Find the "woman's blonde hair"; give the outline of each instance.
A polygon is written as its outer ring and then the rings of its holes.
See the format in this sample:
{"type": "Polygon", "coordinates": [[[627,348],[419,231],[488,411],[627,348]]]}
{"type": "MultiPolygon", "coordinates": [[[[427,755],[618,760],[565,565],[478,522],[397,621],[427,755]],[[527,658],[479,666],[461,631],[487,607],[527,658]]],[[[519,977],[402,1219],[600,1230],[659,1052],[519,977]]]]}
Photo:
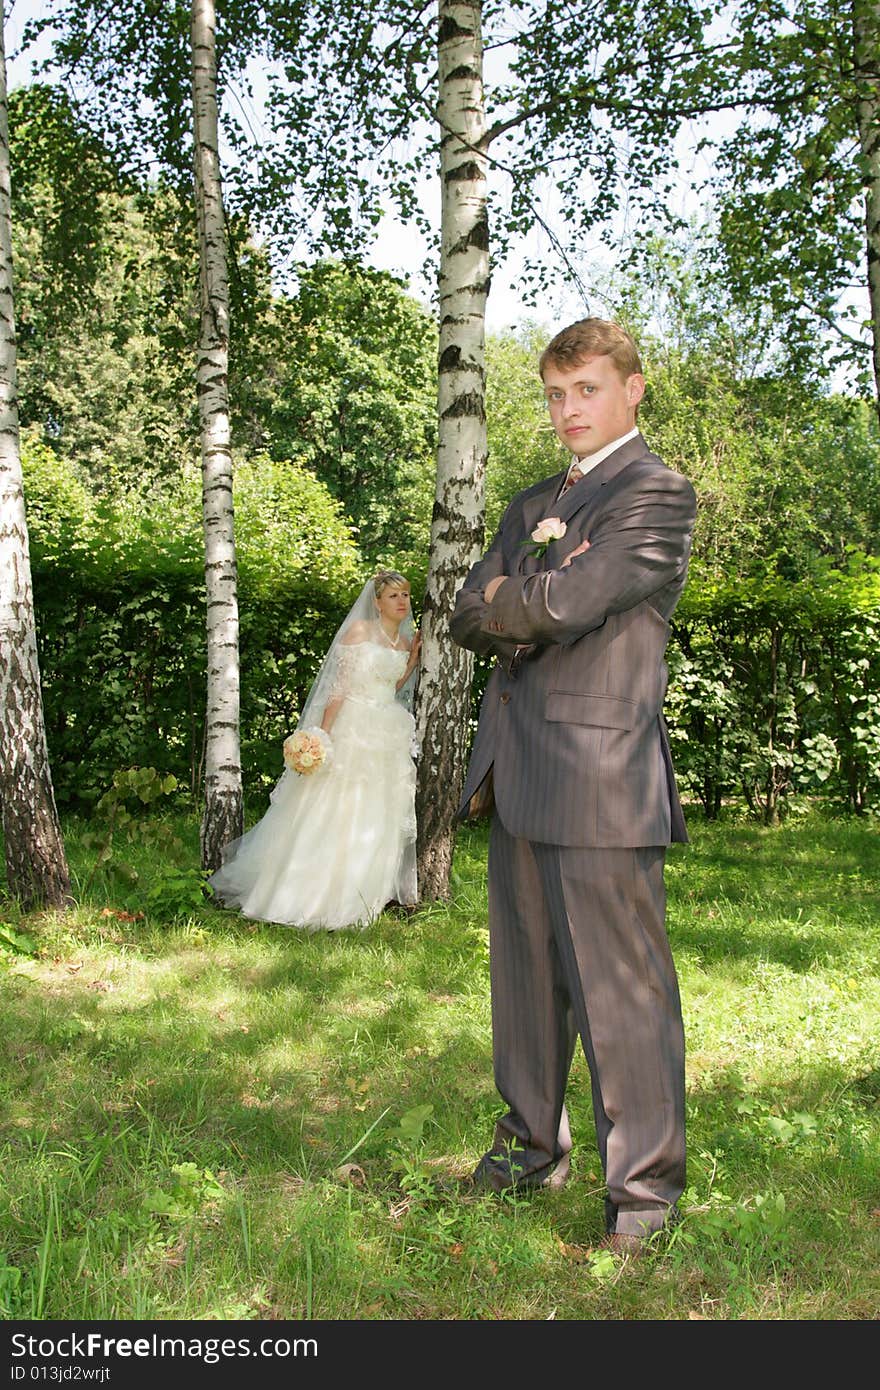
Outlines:
{"type": "Polygon", "coordinates": [[[374,575],[373,579],[375,598],[379,598],[384,589],[390,585],[402,585],[410,589],[410,582],[405,576],[395,570],[381,569],[374,575]]]}

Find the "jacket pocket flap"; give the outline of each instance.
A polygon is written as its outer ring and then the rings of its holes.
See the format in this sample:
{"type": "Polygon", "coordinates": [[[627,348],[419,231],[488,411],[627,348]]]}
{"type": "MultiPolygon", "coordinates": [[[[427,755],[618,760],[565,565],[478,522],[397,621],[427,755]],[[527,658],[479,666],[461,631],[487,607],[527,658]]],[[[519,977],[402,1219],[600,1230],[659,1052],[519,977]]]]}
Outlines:
{"type": "Polygon", "coordinates": [[[561,691],[550,691],[546,697],[545,718],[550,721],[566,722],[625,730],[631,729],[635,723],[636,703],[623,697],[594,694],[580,694],[561,691]]]}

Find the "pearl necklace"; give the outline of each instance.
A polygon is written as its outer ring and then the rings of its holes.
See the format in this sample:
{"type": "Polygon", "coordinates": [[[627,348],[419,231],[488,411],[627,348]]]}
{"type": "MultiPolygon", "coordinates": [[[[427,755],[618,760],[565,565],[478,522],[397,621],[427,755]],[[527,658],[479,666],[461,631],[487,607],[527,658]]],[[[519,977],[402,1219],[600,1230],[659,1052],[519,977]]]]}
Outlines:
{"type": "Polygon", "coordinates": [[[388,635],[381,623],[379,625],[380,631],[391,648],[397,650],[401,641],[399,630],[397,636],[393,641],[388,635]]]}

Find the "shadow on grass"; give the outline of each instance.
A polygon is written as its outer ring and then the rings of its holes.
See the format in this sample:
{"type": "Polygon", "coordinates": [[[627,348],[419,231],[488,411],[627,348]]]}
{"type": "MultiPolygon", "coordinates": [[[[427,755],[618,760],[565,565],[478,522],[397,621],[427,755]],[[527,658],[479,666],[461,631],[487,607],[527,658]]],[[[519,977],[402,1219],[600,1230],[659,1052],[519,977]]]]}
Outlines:
{"type": "MultiPolygon", "coordinates": [[[[427,908],[408,920],[386,917],[363,933],[303,934],[206,909],[194,930],[108,920],[106,943],[99,927],[81,928],[82,951],[71,941],[72,955],[30,963],[0,1004],[9,1137],[13,1143],[47,1124],[53,1136],[73,1143],[128,1123],[144,1136],[162,1131],[169,1151],[215,1167],[236,1163],[271,1171],[284,1167],[305,1175],[334,1168],[356,1146],[359,1157],[381,1165],[390,1129],[415,1106],[433,1106],[427,1135],[451,1141],[451,1162],[466,1166],[481,1153],[501,1106],[493,1087],[485,935],[485,829],[463,831],[456,852],[453,904],[427,908]]],[[[692,845],[670,854],[670,918],[673,949],[706,962],[770,960],[797,972],[865,948],[858,917],[824,920],[830,900],[829,864],[857,890],[856,910],[874,890],[880,837],[861,826],[825,822],[771,832],[744,826],[695,828],[692,845]]],[[[747,1132],[726,1074],[700,1078],[690,1097],[698,1146],[711,1150],[715,1111],[724,1114],[723,1131],[747,1132]]],[[[808,1108],[816,1074],[805,1070],[787,1089],[757,1096],[761,1107],[785,1103],[808,1108]]],[[[589,1125],[588,1083],[582,1066],[575,1072],[573,1113],[589,1125]]],[[[848,1096],[852,1081],[843,1065],[826,1073],[829,1086],[848,1096]]],[[[117,900],[128,911],[137,903],[129,891],[117,900]]]]}
{"type": "Polygon", "coordinates": [[[159,1131],[201,1163],[226,1167],[238,1160],[266,1168],[290,1167],[304,1175],[338,1164],[378,1118],[384,1131],[415,1105],[433,1104],[436,1122],[447,1128],[453,1111],[472,1107],[471,1088],[492,1093],[484,960],[470,925],[431,912],[403,921],[385,918],[363,933],[305,935],[271,927],[254,929],[221,913],[207,914],[196,945],[183,930],[139,933],[135,924],[121,924],[110,955],[98,945],[65,958],[28,963],[1,1004],[6,1094],[12,1142],[46,1123],[54,1139],[79,1142],[125,1122],[142,1134],[159,1131]]]}

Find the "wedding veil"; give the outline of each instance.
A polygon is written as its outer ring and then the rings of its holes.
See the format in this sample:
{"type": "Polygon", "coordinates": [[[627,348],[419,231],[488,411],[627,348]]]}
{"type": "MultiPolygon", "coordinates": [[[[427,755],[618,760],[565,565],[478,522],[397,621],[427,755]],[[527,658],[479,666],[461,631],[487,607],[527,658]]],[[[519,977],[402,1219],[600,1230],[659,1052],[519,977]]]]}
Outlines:
{"type": "MultiPolygon", "coordinates": [[[[369,578],[336,633],[310,689],[296,725],[297,729],[320,726],[326,706],[333,697],[338,663],[339,649],[352,626],[358,622],[374,624],[378,621],[374,578],[369,578]]],[[[417,667],[405,684],[397,693],[396,697],[411,712],[417,678],[417,667]]],[[[400,635],[410,641],[415,630],[412,613],[400,624],[400,635]]]]}

